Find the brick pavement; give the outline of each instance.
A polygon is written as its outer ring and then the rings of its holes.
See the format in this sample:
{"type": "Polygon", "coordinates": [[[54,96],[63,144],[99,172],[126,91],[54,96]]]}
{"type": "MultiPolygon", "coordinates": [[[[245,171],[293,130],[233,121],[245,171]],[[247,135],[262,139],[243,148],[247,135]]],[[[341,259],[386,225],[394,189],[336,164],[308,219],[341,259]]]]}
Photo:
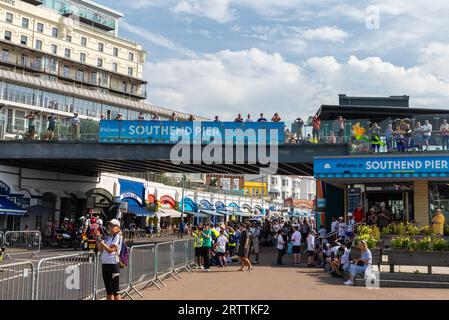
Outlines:
{"type": "Polygon", "coordinates": [[[321,300],[325,299],[374,300],[384,299],[389,300],[432,299],[447,299],[448,297],[444,289],[413,289],[385,288],[373,290],[362,287],[345,287],[342,280],[333,278],[321,269],[317,268],[306,268],[304,264],[299,267],[295,267],[290,264],[290,257],[285,256],[285,266],[279,267],[273,264],[276,259],[276,251],[271,248],[262,248],[261,265],[255,266],[253,271],[237,272],[238,267],[237,262],[226,268],[211,267],[211,272],[206,273],[196,269],[191,275],[183,271],[181,280],[175,282],[172,278],[165,280],[167,287],[160,290],[153,288],[148,289],[143,292],[145,300],[183,300],[187,299],[196,300],[258,300],[262,299],[275,300],[321,300]]]}

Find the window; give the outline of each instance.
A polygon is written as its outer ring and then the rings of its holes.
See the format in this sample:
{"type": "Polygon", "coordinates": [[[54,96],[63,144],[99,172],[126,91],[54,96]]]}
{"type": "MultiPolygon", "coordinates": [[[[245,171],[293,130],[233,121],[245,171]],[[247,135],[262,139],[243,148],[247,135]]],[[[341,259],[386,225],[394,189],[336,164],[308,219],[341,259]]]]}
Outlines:
{"type": "Polygon", "coordinates": [[[81,37],[81,45],[85,47],[87,46],[87,38],[85,37],[81,37]]]}
{"type": "Polygon", "coordinates": [[[102,58],[98,58],[97,61],[97,66],[101,68],[102,66],[103,68],[103,59],[102,58]]]}
{"type": "Polygon", "coordinates": [[[42,33],[44,32],[44,24],[42,23],[37,23],[37,32],[42,33]]]}
{"type": "Polygon", "coordinates": [[[64,54],[66,58],[70,58],[71,56],[71,50],[69,48],[65,48],[65,54],[64,54]]]}
{"type": "Polygon", "coordinates": [[[28,29],[29,25],[29,19],[25,18],[22,18],[22,27],[28,29]]]}
{"type": "Polygon", "coordinates": [[[76,79],[82,81],[84,81],[84,71],[82,70],[78,70],[76,74],[76,79]]]}
{"type": "Polygon", "coordinates": [[[68,66],[64,66],[63,71],[63,76],[68,78],[69,76],[70,78],[70,67],[68,66]]]}
{"type": "Polygon", "coordinates": [[[22,35],[21,38],[20,43],[23,45],[27,45],[27,40],[28,40],[27,36],[22,35]]]}
{"type": "Polygon", "coordinates": [[[288,186],[288,180],[284,179],[282,179],[282,186],[288,186]]]}
{"type": "Polygon", "coordinates": [[[130,61],[134,61],[134,53],[130,52],[129,53],[129,59],[130,61]]]}
{"type": "Polygon", "coordinates": [[[66,41],[68,42],[72,42],[72,37],[70,35],[66,35],[66,41]]]}
{"type": "Polygon", "coordinates": [[[90,82],[93,84],[97,84],[98,82],[97,74],[96,72],[92,72],[91,75],[90,82]]]}
{"type": "Polygon", "coordinates": [[[12,13],[6,12],[6,19],[5,17],[6,22],[11,23],[13,23],[13,17],[14,17],[12,13]]]}
{"type": "Polygon", "coordinates": [[[5,40],[10,41],[12,40],[12,32],[10,31],[5,31],[5,37],[4,35],[5,40]]]}
{"type": "Polygon", "coordinates": [[[104,50],[104,44],[100,42],[98,44],[98,50],[99,52],[103,52],[104,50]]]}
{"type": "Polygon", "coordinates": [[[1,58],[3,62],[8,62],[9,55],[9,51],[6,49],[2,49],[2,56],[1,58]]]}
{"type": "Polygon", "coordinates": [[[38,39],[36,39],[36,49],[38,50],[42,50],[42,41],[38,39]]]}
{"type": "Polygon", "coordinates": [[[51,44],[51,53],[55,55],[57,55],[57,45],[53,44],[51,44]]]}
{"type": "Polygon", "coordinates": [[[113,50],[113,55],[117,57],[118,55],[118,51],[119,51],[117,47],[114,47],[113,50]]]}
{"type": "Polygon", "coordinates": [[[118,64],[115,62],[113,62],[112,67],[113,71],[116,72],[118,71],[118,64]]]}
{"type": "Polygon", "coordinates": [[[127,90],[127,83],[126,82],[122,82],[122,90],[120,91],[126,92],[127,90]]]}
{"type": "Polygon", "coordinates": [[[128,69],[128,74],[129,76],[133,76],[133,69],[134,68],[130,67],[128,69]]]}
{"type": "Polygon", "coordinates": [[[80,62],[85,63],[86,63],[86,54],[84,53],[80,53],[80,62]]]}
{"type": "Polygon", "coordinates": [[[58,37],[59,32],[58,28],[53,27],[52,30],[52,36],[56,38],[58,37]]]}

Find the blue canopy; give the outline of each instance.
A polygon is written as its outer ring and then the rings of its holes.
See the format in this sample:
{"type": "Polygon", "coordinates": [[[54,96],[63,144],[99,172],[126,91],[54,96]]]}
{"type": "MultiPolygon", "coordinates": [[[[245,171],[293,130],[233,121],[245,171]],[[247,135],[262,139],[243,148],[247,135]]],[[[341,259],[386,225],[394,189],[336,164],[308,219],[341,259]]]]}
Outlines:
{"type": "Polygon", "coordinates": [[[152,216],[155,215],[154,212],[151,212],[140,206],[138,202],[134,199],[130,198],[125,198],[127,199],[123,199],[123,201],[128,203],[128,208],[127,212],[134,214],[137,216],[142,217],[152,216]]]}
{"type": "Polygon", "coordinates": [[[26,210],[22,209],[16,205],[16,204],[9,200],[5,197],[0,197],[0,214],[4,215],[8,215],[21,216],[26,214],[27,212],[26,210]]]}
{"type": "Polygon", "coordinates": [[[213,210],[209,210],[204,209],[200,210],[200,212],[211,215],[218,216],[223,216],[223,214],[219,212],[213,210]]]}

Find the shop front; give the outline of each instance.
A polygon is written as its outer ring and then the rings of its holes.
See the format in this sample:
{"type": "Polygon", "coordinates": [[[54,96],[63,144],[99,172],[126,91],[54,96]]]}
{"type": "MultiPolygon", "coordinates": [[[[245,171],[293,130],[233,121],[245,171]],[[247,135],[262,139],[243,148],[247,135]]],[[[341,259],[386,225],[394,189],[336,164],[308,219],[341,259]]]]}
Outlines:
{"type": "MultiPolygon", "coordinates": [[[[23,218],[27,215],[27,210],[30,206],[31,199],[25,196],[17,187],[11,186],[4,182],[0,180],[0,231],[18,231],[22,229],[21,222],[23,218]]],[[[34,228],[34,225],[30,227],[34,228]]]]}
{"type": "Polygon", "coordinates": [[[366,212],[373,207],[376,213],[385,208],[390,216],[391,222],[414,222],[422,226],[429,224],[435,208],[441,208],[447,218],[449,213],[449,158],[445,155],[434,154],[420,155],[405,155],[387,156],[376,155],[357,157],[340,157],[316,158],[314,164],[315,178],[325,184],[325,201],[326,222],[328,226],[332,217],[337,217],[354,211],[357,205],[361,204],[366,212]]]}
{"type": "Polygon", "coordinates": [[[145,198],[145,190],[144,183],[132,181],[121,179],[119,179],[120,191],[120,200],[122,204],[125,203],[127,204],[121,207],[125,208],[123,217],[124,225],[125,229],[133,220],[138,228],[143,228],[145,225],[145,220],[147,216],[151,215],[151,213],[148,209],[144,200],[145,198]]]}

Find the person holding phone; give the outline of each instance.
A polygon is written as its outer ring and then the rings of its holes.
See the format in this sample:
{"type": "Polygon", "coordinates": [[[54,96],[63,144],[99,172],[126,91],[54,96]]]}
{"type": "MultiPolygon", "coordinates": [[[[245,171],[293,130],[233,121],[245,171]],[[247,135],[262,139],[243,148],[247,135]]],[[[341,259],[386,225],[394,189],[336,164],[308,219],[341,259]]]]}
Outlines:
{"type": "Polygon", "coordinates": [[[96,239],[98,251],[101,253],[103,279],[105,286],[107,296],[107,300],[121,300],[119,284],[120,286],[119,278],[120,274],[119,259],[121,246],[123,239],[120,233],[120,223],[117,219],[113,219],[107,224],[110,235],[104,240],[102,240],[100,232],[96,233],[96,239]]]}

